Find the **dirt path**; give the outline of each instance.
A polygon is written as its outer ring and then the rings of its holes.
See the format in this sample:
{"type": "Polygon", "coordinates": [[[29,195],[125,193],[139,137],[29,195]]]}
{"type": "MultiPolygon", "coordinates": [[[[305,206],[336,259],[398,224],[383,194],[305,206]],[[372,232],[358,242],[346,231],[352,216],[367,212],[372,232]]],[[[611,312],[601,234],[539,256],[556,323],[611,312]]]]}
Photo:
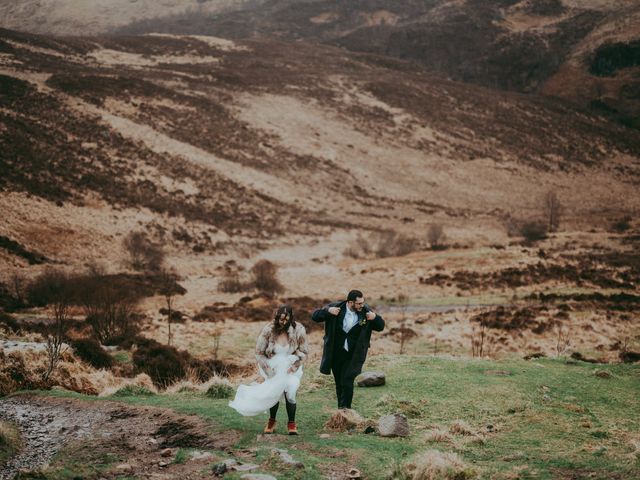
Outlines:
{"type": "Polygon", "coordinates": [[[135,407],[113,402],[99,401],[93,402],[26,395],[0,400],[0,419],[16,424],[22,435],[23,447],[20,453],[0,469],[0,480],[11,479],[21,470],[32,470],[48,466],[55,454],[63,450],[69,453],[70,462],[79,457],[86,466],[97,465],[109,460],[111,465],[103,473],[104,478],[111,478],[121,474],[134,475],[138,478],[199,478],[199,473],[215,456],[216,452],[226,450],[239,438],[235,432],[213,433],[212,426],[198,417],[179,415],[169,410],[149,407],[135,407]],[[184,464],[171,463],[179,447],[202,450],[200,454],[184,464]]]}

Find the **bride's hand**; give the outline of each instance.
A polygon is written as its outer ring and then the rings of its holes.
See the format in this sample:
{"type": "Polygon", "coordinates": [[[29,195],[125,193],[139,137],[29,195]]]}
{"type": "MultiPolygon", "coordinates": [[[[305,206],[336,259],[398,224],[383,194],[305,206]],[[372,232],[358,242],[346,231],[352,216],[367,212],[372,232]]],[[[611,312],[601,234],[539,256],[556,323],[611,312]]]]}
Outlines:
{"type": "Polygon", "coordinates": [[[288,373],[293,373],[297,370],[296,367],[293,366],[288,369],[288,373]]]}

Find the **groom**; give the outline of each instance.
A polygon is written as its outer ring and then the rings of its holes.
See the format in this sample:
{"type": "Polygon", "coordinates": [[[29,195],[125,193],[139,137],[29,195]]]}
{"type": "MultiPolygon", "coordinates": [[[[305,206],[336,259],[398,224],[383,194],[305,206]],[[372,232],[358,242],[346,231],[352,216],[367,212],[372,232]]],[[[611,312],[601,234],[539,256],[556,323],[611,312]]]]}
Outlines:
{"type": "Polygon", "coordinates": [[[325,322],[325,331],[323,353],[320,369],[321,373],[328,374],[332,372],[334,376],[339,409],[351,408],[355,378],[361,371],[367,355],[372,331],[383,331],[385,323],[383,318],[372,311],[365,305],[363,292],[357,290],[353,290],[348,293],[346,301],[335,302],[313,312],[312,321],[319,323],[325,322]]]}

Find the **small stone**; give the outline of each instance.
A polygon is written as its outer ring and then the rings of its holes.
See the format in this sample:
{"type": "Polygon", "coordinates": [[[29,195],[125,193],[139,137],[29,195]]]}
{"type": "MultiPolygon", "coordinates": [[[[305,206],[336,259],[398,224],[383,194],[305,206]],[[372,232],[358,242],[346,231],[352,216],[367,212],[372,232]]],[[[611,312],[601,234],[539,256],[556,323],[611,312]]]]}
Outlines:
{"type": "Polygon", "coordinates": [[[244,472],[254,470],[259,468],[259,465],[252,464],[246,463],[248,464],[237,465],[232,468],[234,470],[240,472],[244,472]]]}
{"type": "Polygon", "coordinates": [[[600,378],[609,379],[612,377],[611,373],[605,370],[597,370],[594,372],[595,376],[596,376],[600,378]]]}
{"type": "Polygon", "coordinates": [[[168,466],[168,463],[163,461],[160,461],[158,464],[159,467],[164,468],[168,466]]]}
{"type": "Polygon", "coordinates": [[[225,474],[230,468],[238,464],[238,462],[234,459],[228,459],[212,466],[212,473],[217,476],[221,476],[225,474]]]}
{"type": "Polygon", "coordinates": [[[170,457],[173,455],[173,451],[171,448],[167,448],[163,450],[162,450],[160,454],[162,458],[163,457],[166,458],[166,457],[170,457]]]}
{"type": "Polygon", "coordinates": [[[213,458],[214,456],[211,452],[201,451],[196,450],[196,451],[191,452],[191,459],[194,460],[201,460],[213,458]]]}
{"type": "Polygon", "coordinates": [[[409,435],[409,425],[406,416],[399,414],[394,414],[381,417],[378,422],[378,431],[381,437],[405,437],[409,435]]]}
{"type": "Polygon", "coordinates": [[[551,401],[551,397],[547,394],[544,394],[543,397],[543,401],[547,402],[551,401]]]}
{"type": "Polygon", "coordinates": [[[115,467],[116,469],[117,470],[121,472],[130,472],[133,470],[133,466],[132,465],[127,463],[122,463],[124,464],[120,464],[115,467]]]}
{"type": "Polygon", "coordinates": [[[369,387],[380,386],[385,385],[386,379],[384,372],[363,372],[358,378],[357,383],[359,387],[369,387]]]}
{"type": "Polygon", "coordinates": [[[286,450],[274,448],[271,453],[278,457],[280,461],[287,465],[297,468],[304,468],[304,464],[301,462],[294,459],[286,450]]]}
{"type": "Polygon", "coordinates": [[[323,439],[327,439],[331,438],[331,435],[326,433],[324,433],[319,435],[319,438],[323,439]]]}

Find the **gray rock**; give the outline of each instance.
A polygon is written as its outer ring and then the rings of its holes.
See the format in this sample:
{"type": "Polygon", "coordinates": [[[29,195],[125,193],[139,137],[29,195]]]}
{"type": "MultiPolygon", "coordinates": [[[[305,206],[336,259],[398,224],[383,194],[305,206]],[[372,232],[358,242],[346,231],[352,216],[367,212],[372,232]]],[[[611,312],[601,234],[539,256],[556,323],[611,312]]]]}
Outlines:
{"type": "Polygon", "coordinates": [[[273,476],[265,474],[245,474],[240,477],[241,479],[250,480],[277,480],[277,478],[273,476]]]}
{"type": "Polygon", "coordinates": [[[359,387],[367,387],[380,386],[385,385],[386,378],[384,372],[363,372],[358,378],[357,383],[359,387]]]}
{"type": "Polygon", "coordinates": [[[230,468],[239,464],[235,459],[228,459],[212,466],[212,473],[217,476],[221,476],[227,472],[230,468]]]}
{"type": "Polygon", "coordinates": [[[272,454],[278,457],[281,462],[292,467],[299,468],[304,468],[304,464],[301,462],[294,459],[286,450],[274,448],[272,450],[272,454]]]}
{"type": "Polygon", "coordinates": [[[409,435],[409,427],[407,419],[403,414],[394,414],[381,417],[378,422],[378,431],[380,436],[385,437],[405,437],[409,435]]]}
{"type": "Polygon", "coordinates": [[[234,470],[240,472],[245,472],[257,469],[259,468],[259,465],[246,463],[248,464],[246,464],[237,465],[231,468],[234,470]]]}

